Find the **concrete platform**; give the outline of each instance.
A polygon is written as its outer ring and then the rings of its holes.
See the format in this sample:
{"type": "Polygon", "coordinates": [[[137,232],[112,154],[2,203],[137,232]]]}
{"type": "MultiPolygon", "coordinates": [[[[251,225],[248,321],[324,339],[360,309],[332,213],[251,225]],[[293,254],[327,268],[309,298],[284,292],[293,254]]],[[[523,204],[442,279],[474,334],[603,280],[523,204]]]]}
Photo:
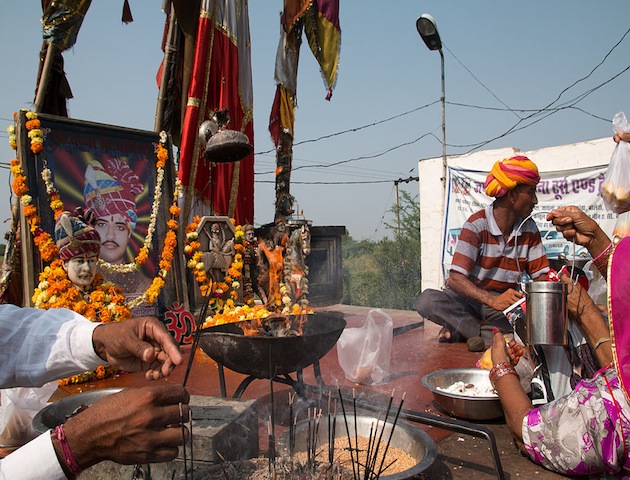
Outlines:
{"type": "MultiPolygon", "coordinates": [[[[391,360],[391,378],[386,384],[375,386],[356,385],[348,381],[338,363],[336,346],[320,360],[323,381],[328,386],[348,391],[354,388],[358,395],[368,395],[372,399],[388,399],[395,388],[396,399],[406,391],[404,409],[438,416],[447,420],[451,418],[440,410],[433,401],[432,393],[422,386],[421,379],[426,374],[443,368],[474,367],[481,354],[469,352],[464,343],[446,344],[437,342],[439,327],[428,320],[422,325],[394,337],[391,360]]],[[[451,479],[484,480],[498,477],[489,443],[485,438],[458,433],[450,429],[418,424],[437,442],[438,457],[421,479],[451,479]]],[[[554,479],[571,478],[547,471],[520,455],[503,420],[484,424],[469,424],[488,428],[495,439],[505,479],[554,479]]],[[[202,352],[197,350],[187,387],[191,395],[220,396],[220,389],[217,364],[202,352]]],[[[267,451],[266,423],[270,412],[270,380],[254,380],[243,392],[243,399],[256,400],[261,429],[260,442],[261,451],[267,451]]],[[[140,386],[148,383],[141,374],[127,374],[119,377],[81,386],[65,387],[56,394],[62,396],[94,388],[140,386]]],[[[350,327],[361,326],[371,308],[342,305],[333,305],[316,311],[343,316],[350,327]]],[[[292,391],[287,385],[274,383],[274,398],[276,422],[281,423],[288,396],[292,391]]],[[[384,310],[393,317],[394,327],[416,324],[423,319],[414,311],[384,310]]],[[[246,376],[225,370],[227,396],[232,395],[246,376]]],[[[186,369],[180,366],[165,382],[181,383],[186,369]]],[[[312,367],[304,369],[304,384],[317,385],[312,367]]]]}

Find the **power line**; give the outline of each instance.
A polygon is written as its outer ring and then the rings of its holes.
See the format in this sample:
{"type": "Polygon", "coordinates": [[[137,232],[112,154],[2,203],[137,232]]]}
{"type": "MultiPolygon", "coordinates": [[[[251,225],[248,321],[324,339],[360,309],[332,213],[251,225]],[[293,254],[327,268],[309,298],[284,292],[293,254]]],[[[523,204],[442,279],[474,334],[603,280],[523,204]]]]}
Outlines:
{"type": "MultiPolygon", "coordinates": [[[[293,147],[298,146],[303,144],[316,142],[325,139],[331,138],[349,133],[357,132],[358,131],[385,123],[429,107],[441,101],[437,100],[430,103],[413,109],[391,117],[368,124],[362,126],[349,129],[318,137],[313,139],[304,140],[299,142],[294,142],[293,147]]],[[[271,153],[277,151],[274,149],[256,153],[255,155],[271,153]]]]}
{"type": "Polygon", "coordinates": [[[447,50],[460,65],[486,90],[509,111],[513,113],[517,118],[521,118],[516,112],[516,111],[512,109],[506,104],[496,95],[484,84],[475,76],[469,68],[464,65],[450,49],[443,43],[444,48],[447,50]]]}

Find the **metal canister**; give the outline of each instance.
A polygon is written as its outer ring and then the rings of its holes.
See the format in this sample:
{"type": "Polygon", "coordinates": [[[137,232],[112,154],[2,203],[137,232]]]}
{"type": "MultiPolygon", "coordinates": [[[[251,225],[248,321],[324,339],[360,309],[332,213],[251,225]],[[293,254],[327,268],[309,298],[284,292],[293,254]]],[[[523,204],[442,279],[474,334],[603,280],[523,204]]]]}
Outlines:
{"type": "Polygon", "coordinates": [[[564,282],[546,281],[532,282],[525,285],[526,299],[526,339],[528,344],[539,345],[567,345],[568,335],[567,294],[567,286],[564,282]]]}

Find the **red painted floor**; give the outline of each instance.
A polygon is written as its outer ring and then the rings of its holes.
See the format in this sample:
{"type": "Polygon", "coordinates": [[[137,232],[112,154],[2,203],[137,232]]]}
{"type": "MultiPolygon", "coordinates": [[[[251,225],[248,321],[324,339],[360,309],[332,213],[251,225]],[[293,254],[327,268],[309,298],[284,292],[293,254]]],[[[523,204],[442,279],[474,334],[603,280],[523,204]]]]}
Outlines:
{"type": "MultiPolygon", "coordinates": [[[[369,397],[371,403],[382,401],[384,406],[394,391],[394,405],[398,405],[405,392],[404,408],[416,412],[441,416],[448,421],[450,417],[442,412],[433,402],[433,394],[421,385],[421,378],[428,373],[445,368],[474,367],[481,354],[469,352],[465,343],[443,344],[437,342],[438,326],[428,321],[423,325],[393,338],[390,372],[392,379],[383,385],[370,386],[355,385],[346,379],[338,361],[336,346],[331,349],[320,361],[323,383],[336,390],[338,384],[346,396],[354,389],[357,398],[369,397]]],[[[422,428],[436,441],[438,448],[438,457],[430,469],[425,472],[425,479],[483,479],[498,478],[489,444],[485,438],[458,433],[448,429],[438,428],[421,424],[422,428]]],[[[505,478],[542,479],[568,478],[544,470],[520,455],[513,445],[510,433],[502,420],[481,426],[489,428],[495,438],[505,478]]],[[[193,395],[206,395],[221,396],[217,363],[198,349],[186,388],[193,395]]],[[[116,378],[79,386],[66,387],[57,393],[58,398],[81,391],[96,388],[139,386],[149,383],[139,374],[126,374],[116,378]]],[[[371,308],[340,305],[328,307],[316,309],[319,312],[343,316],[350,328],[362,325],[371,308]]],[[[267,404],[270,397],[270,381],[256,379],[245,390],[242,399],[259,399],[267,404]]],[[[385,311],[392,316],[395,328],[423,320],[415,311],[385,311]]],[[[227,397],[231,397],[245,376],[225,369],[227,397]]],[[[274,397],[276,408],[285,401],[291,389],[286,385],[274,383],[274,397]]],[[[182,383],[186,367],[179,367],[165,382],[182,383]]],[[[304,369],[304,384],[317,385],[312,367],[304,369]]],[[[469,422],[473,427],[479,424],[469,422]]]]}

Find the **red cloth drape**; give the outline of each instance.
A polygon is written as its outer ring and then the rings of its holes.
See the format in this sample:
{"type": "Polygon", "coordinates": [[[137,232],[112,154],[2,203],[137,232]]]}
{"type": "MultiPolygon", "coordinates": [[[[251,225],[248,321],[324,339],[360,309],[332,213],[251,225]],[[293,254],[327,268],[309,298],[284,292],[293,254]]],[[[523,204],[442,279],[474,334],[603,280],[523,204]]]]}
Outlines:
{"type": "Polygon", "coordinates": [[[209,202],[214,213],[218,215],[233,215],[238,224],[252,223],[254,215],[254,163],[253,154],[236,163],[218,164],[213,167],[204,159],[198,143],[198,129],[200,124],[211,116],[214,111],[228,109],[231,120],[229,128],[241,131],[246,134],[251,144],[254,144],[253,131],[251,80],[251,65],[249,47],[249,24],[246,0],[203,0],[201,7],[196,38],[195,53],[182,132],[179,177],[188,194],[209,202]]]}

